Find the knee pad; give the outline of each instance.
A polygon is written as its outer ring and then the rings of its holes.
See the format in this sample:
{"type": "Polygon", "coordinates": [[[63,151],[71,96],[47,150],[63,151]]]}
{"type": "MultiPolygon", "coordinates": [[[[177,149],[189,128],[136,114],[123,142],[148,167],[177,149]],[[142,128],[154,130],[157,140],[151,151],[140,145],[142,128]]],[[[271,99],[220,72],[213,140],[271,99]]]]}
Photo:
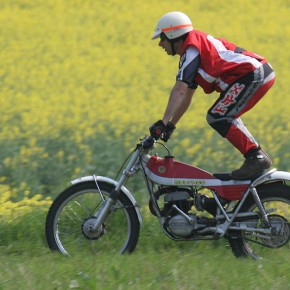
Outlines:
{"type": "MultiPolygon", "coordinates": [[[[208,122],[210,126],[218,132],[221,136],[225,138],[232,124],[229,120],[225,119],[221,120],[211,120],[211,122],[208,121],[208,122]]],[[[208,118],[206,119],[208,120],[208,118]]]]}

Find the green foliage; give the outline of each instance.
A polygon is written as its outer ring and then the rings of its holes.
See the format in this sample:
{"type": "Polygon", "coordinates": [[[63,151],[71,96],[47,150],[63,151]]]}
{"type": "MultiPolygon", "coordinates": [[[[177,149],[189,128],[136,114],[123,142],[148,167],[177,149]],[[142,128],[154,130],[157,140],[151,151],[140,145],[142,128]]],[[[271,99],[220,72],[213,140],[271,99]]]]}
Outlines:
{"type": "MultiPolygon", "coordinates": [[[[14,188],[16,200],[21,200],[25,194],[21,189],[24,183],[32,196],[39,193],[46,196],[55,196],[71,178],[94,173],[105,175],[118,164],[141,136],[148,133],[148,126],[162,116],[171,87],[174,82],[178,59],[168,57],[150,38],[156,22],[163,13],[172,10],[181,10],[190,15],[196,28],[210,33],[218,37],[225,37],[241,46],[266,56],[274,67],[277,75],[276,84],[258,106],[246,115],[244,119],[249,128],[273,158],[275,166],[282,170],[289,170],[289,124],[286,81],[289,75],[288,39],[289,31],[288,19],[289,5],[284,1],[267,1],[267,13],[262,13],[265,3],[248,0],[241,5],[230,1],[217,2],[191,1],[174,2],[170,1],[136,1],[128,3],[113,0],[105,1],[36,1],[15,0],[0,2],[0,43],[1,47],[0,64],[0,119],[1,123],[0,138],[0,153],[1,163],[0,172],[3,182],[14,188]]],[[[194,98],[191,108],[181,121],[169,144],[175,156],[211,171],[221,171],[232,170],[241,164],[242,158],[238,152],[208,126],[205,120],[205,113],[217,95],[205,96],[200,88],[194,98]]]]}

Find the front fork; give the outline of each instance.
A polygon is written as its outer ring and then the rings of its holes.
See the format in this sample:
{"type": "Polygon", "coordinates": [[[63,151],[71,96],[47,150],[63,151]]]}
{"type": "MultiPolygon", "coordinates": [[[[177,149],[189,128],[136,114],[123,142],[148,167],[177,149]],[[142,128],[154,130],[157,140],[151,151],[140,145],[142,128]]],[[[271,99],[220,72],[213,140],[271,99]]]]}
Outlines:
{"type": "MultiPolygon", "coordinates": [[[[129,177],[133,176],[137,171],[138,170],[137,161],[139,156],[139,152],[138,147],[134,152],[131,158],[131,159],[124,170],[116,186],[111,192],[109,198],[106,200],[103,199],[103,206],[97,214],[97,216],[92,226],[92,231],[97,231],[106,219],[110,212],[112,207],[114,206],[117,201],[120,194],[121,187],[125,184],[129,177]]],[[[99,189],[99,187],[96,181],[97,188],[98,187],[99,189]]],[[[100,192],[101,196],[103,197],[102,193],[100,192]]]]}

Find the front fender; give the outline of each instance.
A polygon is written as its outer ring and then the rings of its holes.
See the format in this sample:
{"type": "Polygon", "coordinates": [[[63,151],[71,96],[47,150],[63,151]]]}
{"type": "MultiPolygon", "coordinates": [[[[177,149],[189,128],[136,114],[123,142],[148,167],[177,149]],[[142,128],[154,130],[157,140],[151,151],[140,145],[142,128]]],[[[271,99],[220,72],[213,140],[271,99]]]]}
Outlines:
{"type": "MultiPolygon", "coordinates": [[[[72,185],[76,184],[90,181],[94,181],[99,182],[97,181],[103,182],[117,186],[117,181],[114,180],[110,178],[101,176],[96,176],[92,175],[94,176],[87,176],[76,179],[71,181],[72,185]]],[[[143,224],[143,221],[139,206],[137,202],[133,196],[130,192],[126,187],[122,186],[121,189],[121,190],[129,199],[132,203],[136,211],[140,224],[143,224]]]]}

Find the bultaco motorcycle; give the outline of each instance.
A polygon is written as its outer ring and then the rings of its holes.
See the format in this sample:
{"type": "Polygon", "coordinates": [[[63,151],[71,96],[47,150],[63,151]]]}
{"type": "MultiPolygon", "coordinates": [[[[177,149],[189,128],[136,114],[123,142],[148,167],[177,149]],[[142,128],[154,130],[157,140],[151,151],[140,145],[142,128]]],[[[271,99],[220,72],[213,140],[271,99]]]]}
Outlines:
{"type": "Polygon", "coordinates": [[[50,208],[46,220],[46,236],[49,247],[64,254],[72,254],[80,250],[86,250],[97,253],[105,250],[123,253],[131,253],[137,245],[142,218],[139,206],[133,195],[125,186],[126,181],[134,176],[138,171],[142,172],[149,195],[149,208],[151,212],[159,221],[162,230],[166,236],[175,241],[215,240],[223,238],[227,239],[235,257],[250,256],[256,259],[262,257],[265,250],[280,248],[289,244],[290,232],[290,173],[271,169],[250,180],[234,180],[229,173],[219,173],[213,174],[194,166],[177,161],[163,144],[156,142],[151,136],[143,138],[130,155],[118,180],[96,175],[83,177],[72,181],[72,185],[57,196],[50,208]],[[162,158],[151,152],[159,143],[166,148],[168,155],[162,158]]]}

